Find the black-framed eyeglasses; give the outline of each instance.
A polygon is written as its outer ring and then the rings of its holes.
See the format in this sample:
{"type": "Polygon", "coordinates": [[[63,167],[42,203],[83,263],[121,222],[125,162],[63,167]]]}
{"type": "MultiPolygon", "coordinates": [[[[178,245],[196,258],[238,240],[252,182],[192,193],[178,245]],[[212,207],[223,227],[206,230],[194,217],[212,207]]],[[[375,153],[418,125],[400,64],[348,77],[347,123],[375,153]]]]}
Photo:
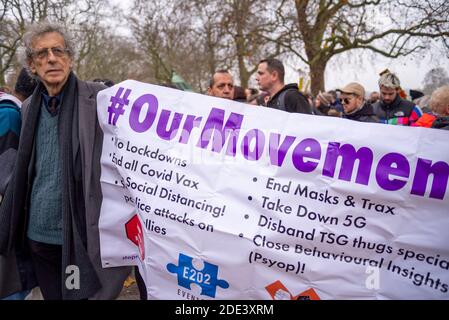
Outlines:
{"type": "Polygon", "coordinates": [[[43,59],[48,57],[49,53],[50,50],[54,56],[57,57],[62,57],[68,54],[69,53],[69,49],[61,47],[53,47],[51,48],[44,48],[37,50],[31,52],[31,56],[32,56],[39,59],[43,59]]]}

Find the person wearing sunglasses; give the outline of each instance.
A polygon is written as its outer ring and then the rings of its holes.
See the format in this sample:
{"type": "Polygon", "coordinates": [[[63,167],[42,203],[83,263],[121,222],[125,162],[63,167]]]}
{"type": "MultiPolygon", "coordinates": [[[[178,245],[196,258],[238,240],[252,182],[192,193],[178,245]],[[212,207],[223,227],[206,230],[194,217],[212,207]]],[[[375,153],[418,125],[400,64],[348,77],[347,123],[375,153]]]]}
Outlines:
{"type": "Polygon", "coordinates": [[[363,86],[358,83],[353,82],[348,84],[344,88],[337,90],[341,92],[340,99],[343,105],[344,112],[343,113],[343,118],[344,118],[361,122],[368,122],[375,123],[380,121],[375,115],[372,105],[366,101],[365,96],[365,90],[363,86]]]}

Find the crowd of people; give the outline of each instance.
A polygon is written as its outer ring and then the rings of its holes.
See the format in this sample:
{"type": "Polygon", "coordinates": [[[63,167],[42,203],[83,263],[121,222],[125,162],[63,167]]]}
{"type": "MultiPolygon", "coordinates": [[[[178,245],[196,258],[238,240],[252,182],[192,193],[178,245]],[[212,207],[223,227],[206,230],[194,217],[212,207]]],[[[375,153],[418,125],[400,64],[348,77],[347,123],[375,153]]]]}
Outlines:
{"type": "Polygon", "coordinates": [[[228,70],[219,70],[212,76],[207,93],[212,96],[285,111],[323,116],[339,117],[356,121],[420,127],[429,127],[449,130],[449,85],[440,87],[430,96],[425,96],[421,91],[411,90],[409,99],[402,88],[398,76],[387,69],[381,73],[378,82],[380,92],[371,92],[368,97],[364,87],[360,83],[352,82],[338,89],[327,92],[319,92],[315,97],[308,93],[301,92],[295,83],[286,85],[284,81],[285,71],[282,62],[276,59],[260,60],[257,71],[256,79],[260,90],[253,88],[244,89],[234,85],[233,77],[228,70]],[[241,98],[244,92],[247,100],[241,98]]]}
{"type": "MultiPolygon", "coordinates": [[[[30,27],[24,39],[24,66],[11,93],[0,93],[0,298],[22,299],[37,285],[40,289],[44,299],[114,299],[118,296],[131,269],[127,267],[105,268],[101,267],[98,223],[102,198],[100,183],[100,160],[103,136],[97,118],[96,93],[114,83],[106,79],[100,79],[90,82],[79,80],[73,72],[74,45],[65,31],[59,25],[41,23],[30,27]],[[76,265],[81,276],[78,290],[67,289],[67,266],[76,265]]],[[[379,93],[372,93],[368,98],[362,84],[352,82],[335,91],[319,92],[315,97],[299,91],[297,84],[284,84],[285,71],[282,62],[276,59],[266,59],[259,62],[256,79],[260,89],[236,87],[229,71],[220,69],[211,77],[207,95],[295,113],[340,117],[356,121],[449,129],[449,86],[441,87],[432,94],[427,107],[400,97],[401,88],[398,76],[388,71],[382,73],[379,80],[379,93]]],[[[138,276],[142,300],[146,296],[144,283],[138,276]]]]}

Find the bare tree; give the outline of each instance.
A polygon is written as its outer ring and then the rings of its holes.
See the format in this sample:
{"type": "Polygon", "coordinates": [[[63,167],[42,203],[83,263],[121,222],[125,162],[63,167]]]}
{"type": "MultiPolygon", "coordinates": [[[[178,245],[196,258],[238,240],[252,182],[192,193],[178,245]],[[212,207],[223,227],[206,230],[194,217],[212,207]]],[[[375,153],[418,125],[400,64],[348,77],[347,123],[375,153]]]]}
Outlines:
{"type": "Polygon", "coordinates": [[[48,0],[36,0],[32,1],[14,0],[2,0],[1,3],[2,7],[0,9],[0,20],[1,24],[0,31],[0,85],[5,85],[5,76],[8,71],[12,69],[13,65],[18,63],[16,54],[24,34],[27,25],[47,18],[48,14],[48,0]]]}
{"type": "Polygon", "coordinates": [[[144,61],[151,67],[146,71],[153,77],[153,82],[162,83],[170,82],[172,75],[178,64],[183,62],[189,50],[189,45],[186,41],[190,28],[190,24],[188,20],[188,15],[184,15],[177,5],[179,1],[172,0],[166,1],[157,0],[150,3],[143,1],[136,1],[133,12],[138,14],[129,15],[130,24],[134,37],[138,44],[138,48],[141,50],[144,61]]]}
{"type": "Polygon", "coordinates": [[[440,67],[429,70],[426,74],[423,81],[423,87],[424,93],[428,95],[432,94],[433,91],[440,87],[445,85],[449,85],[449,78],[448,74],[446,70],[440,67]]]}
{"type": "Polygon", "coordinates": [[[116,83],[120,82],[127,79],[133,79],[143,81],[150,81],[145,76],[145,70],[142,57],[137,50],[135,42],[124,36],[114,35],[103,28],[98,28],[93,39],[94,44],[89,47],[89,50],[83,58],[79,59],[75,66],[77,75],[82,79],[91,80],[98,78],[111,80],[116,83]]]}
{"type": "Polygon", "coordinates": [[[102,9],[107,4],[106,0],[23,0],[1,0],[0,15],[1,22],[0,35],[0,84],[5,84],[5,75],[9,72],[13,72],[19,68],[20,64],[16,57],[21,44],[22,39],[27,27],[35,22],[46,21],[56,22],[65,25],[75,36],[77,47],[77,54],[75,58],[75,70],[91,51],[96,44],[98,39],[97,34],[102,20],[103,22],[106,15],[102,9]]]}
{"type": "Polygon", "coordinates": [[[250,77],[257,69],[258,62],[262,59],[275,57],[281,53],[281,47],[273,42],[267,40],[267,36],[275,33],[277,27],[274,13],[275,7],[274,1],[265,1],[263,5],[258,0],[233,0],[225,2],[221,7],[225,13],[223,24],[223,28],[228,31],[233,48],[233,61],[237,64],[239,73],[241,86],[248,87],[248,82],[250,77]]]}
{"type": "Polygon", "coordinates": [[[224,11],[217,7],[216,1],[200,0],[191,1],[189,0],[183,0],[182,3],[183,8],[191,13],[192,20],[197,22],[191,26],[191,37],[196,44],[195,49],[195,55],[202,58],[199,62],[197,59],[197,70],[196,83],[203,93],[208,87],[208,81],[214,72],[219,69],[231,69],[233,64],[231,57],[231,49],[227,41],[229,39],[227,30],[223,27],[224,11]]]}
{"type": "Polygon", "coordinates": [[[316,93],[324,88],[324,73],[327,64],[331,58],[341,53],[356,49],[362,49],[369,50],[390,58],[396,58],[413,54],[425,48],[425,39],[436,38],[446,41],[449,35],[448,2],[444,0],[429,0],[424,2],[416,0],[341,0],[337,1],[327,0],[284,0],[278,12],[278,16],[284,27],[281,39],[271,39],[279,42],[308,65],[310,71],[312,92],[316,93]]]}

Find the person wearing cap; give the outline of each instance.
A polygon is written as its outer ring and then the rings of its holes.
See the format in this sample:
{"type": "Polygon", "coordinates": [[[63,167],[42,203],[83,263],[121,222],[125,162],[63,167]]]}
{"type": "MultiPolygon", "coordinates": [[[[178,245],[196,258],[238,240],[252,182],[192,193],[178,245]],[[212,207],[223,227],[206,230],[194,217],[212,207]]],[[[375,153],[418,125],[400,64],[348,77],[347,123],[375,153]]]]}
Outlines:
{"type": "Polygon", "coordinates": [[[361,122],[369,122],[376,123],[380,121],[375,115],[372,105],[368,103],[365,99],[365,90],[363,86],[357,83],[353,82],[348,84],[343,88],[338,90],[341,94],[340,98],[342,102],[344,110],[343,114],[343,118],[344,118],[361,122]]]}
{"type": "Polygon", "coordinates": [[[422,115],[423,113],[419,106],[400,97],[400,92],[401,90],[399,78],[388,70],[385,70],[381,75],[378,82],[380,91],[380,100],[373,105],[374,111],[381,123],[396,125],[409,126],[413,125],[422,115]]]}
{"type": "Polygon", "coordinates": [[[332,95],[326,92],[321,92],[321,90],[318,94],[314,104],[314,112],[319,115],[323,115],[327,116],[330,109],[331,109],[332,95]]]}

